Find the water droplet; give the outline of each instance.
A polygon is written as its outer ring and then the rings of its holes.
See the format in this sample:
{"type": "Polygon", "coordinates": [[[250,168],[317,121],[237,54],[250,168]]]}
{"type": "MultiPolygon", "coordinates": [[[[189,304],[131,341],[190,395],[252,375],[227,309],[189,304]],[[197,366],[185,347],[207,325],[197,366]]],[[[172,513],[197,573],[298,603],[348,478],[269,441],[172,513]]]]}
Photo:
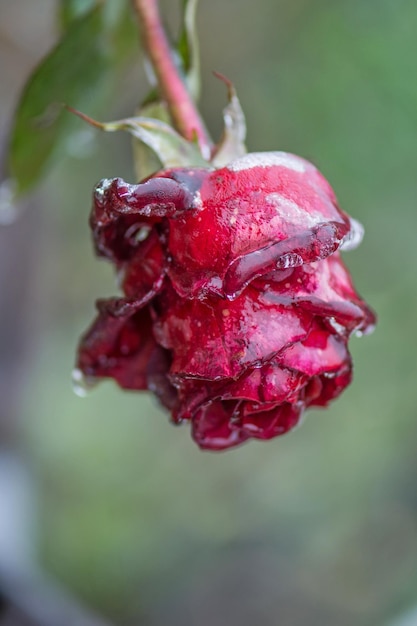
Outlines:
{"type": "Polygon", "coordinates": [[[14,222],[18,216],[19,212],[14,202],[15,198],[15,185],[13,179],[7,179],[0,184],[0,225],[8,225],[14,222]]]}
{"type": "Polygon", "coordinates": [[[344,237],[340,246],[340,250],[348,251],[352,250],[358,247],[362,241],[364,234],[364,228],[362,224],[356,220],[350,217],[350,222],[351,226],[350,230],[344,237]]]}
{"type": "Polygon", "coordinates": [[[372,333],[375,329],[375,324],[370,324],[364,329],[363,330],[359,329],[355,331],[355,336],[360,337],[368,335],[372,333]]]}
{"type": "Polygon", "coordinates": [[[91,389],[96,386],[97,383],[95,379],[86,377],[80,369],[76,368],[72,371],[72,381],[73,389],[76,395],[80,397],[86,397],[91,389]]]}
{"type": "Polygon", "coordinates": [[[104,196],[105,193],[110,186],[112,182],[112,179],[106,178],[104,178],[97,184],[94,191],[94,195],[97,200],[102,200],[104,196]]]}
{"type": "Polygon", "coordinates": [[[142,226],[137,232],[135,236],[135,241],[137,242],[141,242],[147,239],[151,230],[152,229],[148,226],[142,226]]]}
{"type": "Polygon", "coordinates": [[[329,317],[328,320],[329,325],[338,333],[343,335],[344,333],[345,335],[346,330],[344,326],[338,323],[334,317],[329,317]]]}
{"type": "Polygon", "coordinates": [[[137,224],[133,224],[125,233],[125,238],[129,244],[133,246],[146,240],[151,232],[151,227],[147,225],[141,226],[137,224]]]}
{"type": "Polygon", "coordinates": [[[278,258],[276,265],[277,269],[286,269],[295,267],[299,266],[303,264],[303,259],[299,254],[295,253],[287,253],[278,258]]]}

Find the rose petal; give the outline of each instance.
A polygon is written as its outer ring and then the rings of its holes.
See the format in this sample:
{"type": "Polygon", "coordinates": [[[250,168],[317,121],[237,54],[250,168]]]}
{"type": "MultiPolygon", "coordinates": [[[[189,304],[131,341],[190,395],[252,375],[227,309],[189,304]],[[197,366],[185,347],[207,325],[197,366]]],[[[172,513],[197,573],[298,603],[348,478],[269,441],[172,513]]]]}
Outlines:
{"type": "Polygon", "coordinates": [[[147,367],[152,354],[156,348],[156,344],[152,334],[152,324],[148,309],[142,307],[141,303],[127,301],[120,299],[111,299],[97,302],[99,313],[92,325],[82,338],[79,346],[77,367],[89,378],[112,378],[123,388],[130,389],[143,390],[147,388],[147,367]]]}
{"type": "Polygon", "coordinates": [[[366,332],[372,329],[375,323],[375,315],[357,293],[354,288],[347,269],[341,259],[338,252],[321,261],[294,268],[290,274],[286,271],[282,278],[280,271],[272,272],[254,282],[254,286],[260,290],[265,291],[272,281],[274,289],[270,294],[271,299],[284,304],[295,303],[311,313],[328,318],[333,318],[339,324],[343,326],[343,332],[351,333],[354,329],[366,332]]]}
{"type": "Polygon", "coordinates": [[[303,408],[303,403],[297,403],[296,405],[285,403],[284,404],[263,412],[247,415],[242,420],[242,432],[251,437],[259,439],[270,439],[284,434],[296,426],[300,418],[303,408]]]}
{"type": "Polygon", "coordinates": [[[218,401],[210,404],[199,410],[192,420],[192,437],[201,449],[216,450],[221,450],[230,448],[241,444],[247,440],[249,435],[242,432],[242,428],[233,427],[232,417],[236,406],[236,402],[222,402],[218,401]]]}
{"type": "Polygon", "coordinates": [[[319,406],[323,407],[328,405],[333,400],[338,397],[351,382],[352,378],[352,366],[350,360],[345,367],[334,375],[328,374],[324,374],[318,377],[321,384],[321,391],[313,398],[306,400],[307,406],[319,406]]]}
{"type": "Polygon", "coordinates": [[[98,184],[95,190],[93,207],[90,219],[97,254],[104,256],[115,261],[123,261],[130,258],[135,251],[138,243],[138,238],[134,236],[143,228],[148,229],[166,217],[189,208],[192,202],[193,197],[186,187],[169,178],[156,177],[136,185],[128,184],[120,178],[110,179],[105,179],[98,184]]]}
{"type": "Polygon", "coordinates": [[[344,340],[338,336],[330,333],[326,330],[322,323],[316,320],[308,335],[305,339],[290,346],[278,357],[277,357],[282,366],[293,369],[311,377],[325,372],[329,373],[338,371],[342,367],[349,361],[349,354],[344,340]]]}
{"type": "Polygon", "coordinates": [[[143,303],[147,302],[159,292],[162,287],[166,268],[166,262],[164,252],[161,246],[157,233],[153,230],[144,242],[140,244],[130,262],[125,264],[121,271],[123,276],[122,283],[122,287],[127,297],[138,300],[142,300],[143,303]]]}
{"type": "Polygon", "coordinates": [[[147,389],[154,393],[163,406],[173,413],[173,422],[180,422],[181,420],[175,419],[175,415],[178,411],[179,400],[177,391],[168,378],[168,374],[172,358],[169,352],[158,346],[157,346],[150,355],[146,370],[146,375],[147,389]]]}
{"type": "Polygon", "coordinates": [[[308,382],[308,377],[300,373],[283,368],[276,363],[272,362],[259,367],[245,371],[241,377],[235,380],[212,381],[197,379],[187,379],[177,380],[177,387],[179,395],[178,419],[191,419],[194,413],[205,404],[220,400],[246,400],[243,404],[244,412],[251,412],[262,411],[266,405],[275,406],[284,402],[295,402],[298,398],[299,393],[308,382]]]}
{"type": "Polygon", "coordinates": [[[202,301],[167,298],[165,311],[154,325],[154,330],[157,341],[164,347],[173,351],[172,375],[177,377],[190,376],[207,379],[235,378],[241,375],[245,369],[270,360],[277,353],[292,343],[304,339],[308,334],[312,319],[310,314],[289,306],[273,303],[256,290],[249,287],[241,297],[232,302],[219,298],[211,297],[202,301]]]}

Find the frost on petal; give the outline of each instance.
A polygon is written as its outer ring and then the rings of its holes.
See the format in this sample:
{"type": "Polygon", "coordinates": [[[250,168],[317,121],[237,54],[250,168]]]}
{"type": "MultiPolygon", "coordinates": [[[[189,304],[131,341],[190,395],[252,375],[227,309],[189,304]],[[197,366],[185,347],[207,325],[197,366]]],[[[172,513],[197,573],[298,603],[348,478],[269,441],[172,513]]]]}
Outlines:
{"type": "Polygon", "coordinates": [[[131,302],[120,299],[98,301],[98,316],[81,340],[78,353],[77,367],[89,378],[113,378],[122,388],[142,390],[147,388],[147,370],[149,361],[156,346],[152,333],[151,319],[148,310],[136,302],[131,302]]]}

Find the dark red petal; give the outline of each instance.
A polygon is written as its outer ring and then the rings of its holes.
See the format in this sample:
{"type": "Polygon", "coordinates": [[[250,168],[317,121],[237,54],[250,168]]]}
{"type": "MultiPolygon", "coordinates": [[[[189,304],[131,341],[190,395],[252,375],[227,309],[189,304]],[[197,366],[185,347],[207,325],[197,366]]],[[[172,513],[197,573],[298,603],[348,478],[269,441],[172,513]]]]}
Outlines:
{"type": "Polygon", "coordinates": [[[166,269],[166,263],[165,256],[156,231],[152,231],[147,238],[147,239],[139,244],[136,252],[129,262],[124,265],[121,270],[122,274],[122,287],[126,295],[130,298],[142,300],[143,303],[147,302],[159,292],[162,287],[166,269]]]}
{"type": "Polygon", "coordinates": [[[248,415],[242,419],[242,432],[253,438],[262,439],[270,439],[284,434],[296,426],[300,418],[304,406],[300,402],[296,404],[285,403],[269,410],[248,415]]]}
{"type": "MultiPolygon", "coordinates": [[[[168,375],[172,358],[169,352],[158,346],[153,350],[148,363],[146,372],[147,382],[147,389],[155,394],[163,406],[175,414],[178,409],[178,394],[176,389],[170,382],[168,375]]],[[[174,421],[181,421],[175,419],[174,415],[174,421]]]]}
{"type": "Polygon", "coordinates": [[[239,298],[232,302],[219,298],[211,297],[203,301],[174,299],[167,303],[167,308],[153,327],[157,341],[164,347],[173,351],[173,359],[171,374],[178,377],[194,377],[208,379],[235,378],[241,375],[246,368],[262,364],[289,345],[306,337],[310,328],[312,317],[306,312],[271,302],[264,295],[249,287],[239,298]]]}
{"type": "Polygon", "coordinates": [[[233,414],[237,406],[237,402],[219,402],[211,403],[198,411],[192,421],[192,436],[201,449],[216,450],[224,450],[238,445],[243,443],[248,439],[249,435],[242,432],[241,428],[233,426],[233,414]]]}
{"type": "Polygon", "coordinates": [[[334,375],[328,374],[324,374],[318,377],[322,386],[319,394],[310,399],[306,399],[307,406],[326,406],[333,400],[338,397],[351,382],[352,378],[352,366],[350,360],[345,367],[335,374],[334,375]]]}
{"type": "Polygon", "coordinates": [[[191,207],[193,196],[186,188],[170,178],[156,177],[136,185],[131,185],[119,178],[111,179],[105,179],[98,184],[95,190],[93,207],[90,221],[97,253],[115,261],[122,261],[131,257],[135,250],[141,238],[142,228],[148,229],[163,218],[173,215],[178,211],[183,211],[191,207]]]}
{"type": "Polygon", "coordinates": [[[92,325],[82,338],[79,346],[77,366],[87,378],[113,378],[122,388],[142,390],[147,388],[147,367],[152,354],[156,347],[155,341],[152,334],[152,324],[148,308],[141,308],[142,304],[121,299],[99,300],[97,304],[99,313],[92,325]]]}
{"type": "Polygon", "coordinates": [[[220,400],[246,400],[243,404],[245,411],[254,412],[261,410],[268,404],[275,406],[285,401],[294,403],[298,398],[299,394],[308,381],[308,377],[300,373],[286,369],[275,363],[268,363],[263,366],[245,371],[241,377],[235,380],[212,381],[197,379],[184,379],[176,381],[179,395],[178,419],[191,419],[194,413],[205,404],[220,400]]]}

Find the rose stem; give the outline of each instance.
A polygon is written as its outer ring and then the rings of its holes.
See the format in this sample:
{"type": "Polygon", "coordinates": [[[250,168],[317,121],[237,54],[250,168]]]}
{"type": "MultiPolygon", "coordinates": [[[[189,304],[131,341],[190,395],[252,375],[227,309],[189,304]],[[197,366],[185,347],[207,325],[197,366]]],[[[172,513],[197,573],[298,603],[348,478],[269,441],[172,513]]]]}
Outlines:
{"type": "Polygon", "coordinates": [[[132,0],[138,19],[142,35],[142,42],[154,69],[162,95],[166,102],[175,126],[182,136],[191,141],[197,136],[201,151],[204,157],[209,158],[211,150],[211,143],[203,122],[192,98],[182,78],[174,61],[168,41],[161,20],[157,0],[132,0]]]}

